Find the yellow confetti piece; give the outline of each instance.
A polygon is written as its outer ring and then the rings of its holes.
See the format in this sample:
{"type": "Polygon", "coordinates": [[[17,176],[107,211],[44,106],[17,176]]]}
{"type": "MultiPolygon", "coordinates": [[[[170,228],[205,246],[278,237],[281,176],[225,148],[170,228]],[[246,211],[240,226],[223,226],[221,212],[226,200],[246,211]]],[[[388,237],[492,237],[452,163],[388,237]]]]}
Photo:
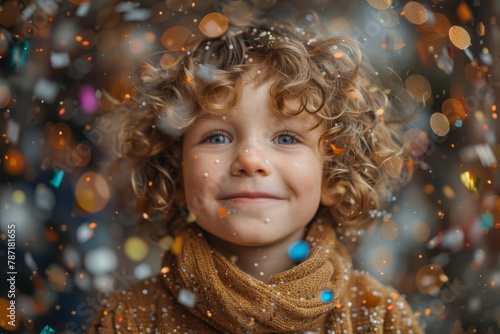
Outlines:
{"type": "Polygon", "coordinates": [[[460,174],[460,179],[462,183],[466,188],[474,193],[478,191],[479,180],[471,171],[467,171],[460,174]]]}
{"type": "Polygon", "coordinates": [[[174,241],[171,250],[172,254],[177,255],[181,253],[183,241],[182,237],[178,236],[174,239],[174,241]]]}

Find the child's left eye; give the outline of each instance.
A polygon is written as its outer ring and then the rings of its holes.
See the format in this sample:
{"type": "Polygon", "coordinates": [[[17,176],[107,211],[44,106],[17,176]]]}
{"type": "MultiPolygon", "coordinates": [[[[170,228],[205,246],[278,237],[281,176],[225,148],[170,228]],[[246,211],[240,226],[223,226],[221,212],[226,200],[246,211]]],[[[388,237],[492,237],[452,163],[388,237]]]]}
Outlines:
{"type": "Polygon", "coordinates": [[[287,145],[294,144],[298,142],[298,136],[295,134],[290,132],[286,132],[277,136],[273,141],[274,142],[281,145],[287,145]]]}

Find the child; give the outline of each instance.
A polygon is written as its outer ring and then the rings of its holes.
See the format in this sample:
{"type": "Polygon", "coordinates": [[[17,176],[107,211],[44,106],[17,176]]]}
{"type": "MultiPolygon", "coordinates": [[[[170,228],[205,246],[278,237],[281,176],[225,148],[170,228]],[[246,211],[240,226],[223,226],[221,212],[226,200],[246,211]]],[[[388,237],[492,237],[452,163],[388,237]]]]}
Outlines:
{"type": "Polygon", "coordinates": [[[141,68],[135,98],[120,110],[122,121],[118,130],[119,155],[115,162],[130,167],[131,183],[144,217],[163,229],[159,233],[176,235],[173,245],[164,256],[160,275],[137,283],[103,302],[104,308],[91,326],[90,333],[307,333],[422,333],[407,303],[396,291],[353,269],[348,251],[359,242],[365,228],[371,224],[378,199],[409,178],[411,163],[402,150],[400,131],[388,119],[390,111],[386,94],[372,82],[370,69],[361,60],[360,50],[352,41],[337,38],[325,39],[302,29],[270,24],[231,27],[220,37],[203,40],[179,53],[175,62],[170,52],[156,65],[147,64],[141,68]]]}

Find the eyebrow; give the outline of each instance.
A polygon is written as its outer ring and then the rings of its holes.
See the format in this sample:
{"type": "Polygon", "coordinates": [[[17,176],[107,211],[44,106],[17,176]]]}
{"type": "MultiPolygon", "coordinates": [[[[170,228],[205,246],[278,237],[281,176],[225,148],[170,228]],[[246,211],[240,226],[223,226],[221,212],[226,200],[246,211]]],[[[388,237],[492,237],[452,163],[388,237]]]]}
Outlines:
{"type": "Polygon", "coordinates": [[[192,129],[195,129],[200,126],[205,122],[209,120],[221,120],[221,119],[223,115],[219,116],[212,114],[209,112],[204,112],[204,113],[197,117],[193,123],[191,125],[192,129]]]}

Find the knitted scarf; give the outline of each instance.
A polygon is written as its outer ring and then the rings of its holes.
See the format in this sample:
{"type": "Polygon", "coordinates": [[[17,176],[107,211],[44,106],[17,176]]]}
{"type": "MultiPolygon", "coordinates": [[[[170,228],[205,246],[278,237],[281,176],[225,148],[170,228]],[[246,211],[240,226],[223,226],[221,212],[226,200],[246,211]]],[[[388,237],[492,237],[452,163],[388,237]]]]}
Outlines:
{"type": "Polygon", "coordinates": [[[164,275],[164,283],[177,299],[182,289],[187,289],[195,295],[195,305],[189,311],[216,330],[224,332],[261,333],[298,332],[307,330],[316,331],[329,325],[333,330],[337,325],[331,323],[332,311],[341,300],[346,288],[349,256],[343,247],[339,245],[332,227],[328,224],[323,224],[320,219],[312,223],[305,238],[311,249],[310,255],[305,261],[286,271],[270,277],[266,282],[259,281],[239,269],[208,244],[200,228],[194,224],[189,225],[178,234],[182,241],[182,246],[177,256],[169,252],[164,256],[163,267],[169,267],[168,275],[164,275]],[[323,301],[320,296],[325,289],[334,293],[334,299],[329,302],[323,301]]]}

